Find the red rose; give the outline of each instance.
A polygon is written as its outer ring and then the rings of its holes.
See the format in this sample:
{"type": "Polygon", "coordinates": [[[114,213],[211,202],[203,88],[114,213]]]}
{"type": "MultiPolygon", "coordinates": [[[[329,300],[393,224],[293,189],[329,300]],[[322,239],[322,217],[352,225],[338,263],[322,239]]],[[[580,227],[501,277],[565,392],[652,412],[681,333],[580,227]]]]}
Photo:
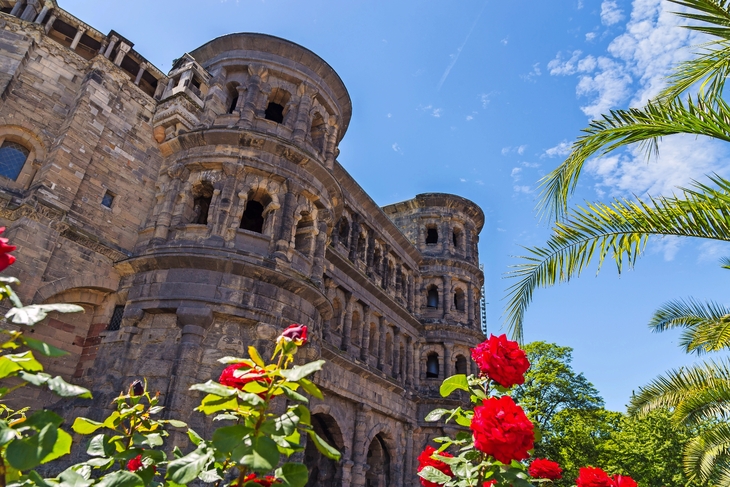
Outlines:
{"type": "Polygon", "coordinates": [[[615,475],[613,478],[613,483],[614,487],[637,487],[637,483],[631,477],[627,476],[615,475]]]}
{"type": "Polygon", "coordinates": [[[498,482],[494,479],[486,481],[485,481],[482,486],[483,487],[494,487],[497,483],[498,482]]]}
{"type": "Polygon", "coordinates": [[[523,461],[528,458],[528,451],[534,448],[534,428],[522,409],[508,396],[503,396],[498,398],[494,397],[484,400],[482,405],[475,407],[471,427],[473,433],[475,448],[492,456],[497,460],[508,465],[513,460],[523,461]]]}
{"type": "MultiPolygon", "coordinates": [[[[4,270],[4,269],[15,262],[16,258],[8,253],[14,251],[15,251],[17,247],[12,245],[8,245],[8,239],[4,238],[0,238],[0,271],[4,270]]],[[[5,227],[0,227],[0,234],[5,231],[5,227]]]]}
{"type": "Polygon", "coordinates": [[[542,479],[557,480],[562,478],[561,474],[562,470],[558,463],[552,461],[547,459],[541,459],[537,458],[532,462],[528,470],[529,475],[537,479],[542,479]]]}
{"type": "Polygon", "coordinates": [[[249,482],[253,482],[257,484],[261,485],[265,487],[270,487],[274,484],[280,484],[281,482],[279,479],[273,476],[266,476],[263,478],[257,478],[256,473],[248,474],[244,479],[244,483],[249,482]]]}
{"type": "Polygon", "coordinates": [[[219,383],[225,386],[233,387],[241,390],[248,383],[254,381],[258,382],[263,386],[267,386],[272,382],[271,378],[266,376],[266,371],[259,367],[252,367],[244,362],[230,365],[223,370],[219,379],[219,383]],[[242,372],[236,372],[240,369],[244,369],[242,372]]]}
{"type": "Polygon", "coordinates": [[[576,481],[576,487],[614,487],[614,481],[610,478],[606,472],[599,468],[591,467],[584,467],[579,469],[579,475],[576,481]]]}
{"type": "MultiPolygon", "coordinates": [[[[449,465],[440,460],[432,458],[432,456],[436,451],[436,449],[429,445],[424,450],[418,457],[419,464],[417,472],[421,472],[425,467],[430,466],[435,468],[449,476],[453,476],[453,472],[451,470],[449,465]]],[[[422,485],[425,487],[439,487],[443,485],[428,481],[419,477],[422,485]]],[[[445,457],[452,457],[452,455],[446,452],[443,452],[438,455],[445,457]]]]}
{"type": "Polygon", "coordinates": [[[144,468],[144,467],[142,463],[142,458],[141,454],[133,458],[128,461],[127,466],[127,470],[131,471],[135,471],[144,468]]]}
{"type": "Polygon", "coordinates": [[[524,383],[524,375],[530,365],[525,352],[519,348],[517,342],[508,340],[504,334],[499,336],[491,335],[489,339],[479,344],[476,348],[472,349],[472,357],[479,367],[481,374],[488,377],[504,387],[510,387],[514,385],[524,383]]]}
{"type": "Polygon", "coordinates": [[[307,343],[307,334],[308,330],[306,325],[297,324],[293,324],[288,327],[281,333],[280,337],[289,341],[293,341],[297,346],[301,346],[307,343]]]}

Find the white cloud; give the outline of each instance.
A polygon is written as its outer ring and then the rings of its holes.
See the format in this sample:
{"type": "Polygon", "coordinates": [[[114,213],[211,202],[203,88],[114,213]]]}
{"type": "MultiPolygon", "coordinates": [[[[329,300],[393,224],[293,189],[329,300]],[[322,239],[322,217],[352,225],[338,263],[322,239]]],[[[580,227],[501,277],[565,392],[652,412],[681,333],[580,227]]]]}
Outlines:
{"type": "Polygon", "coordinates": [[[391,112],[390,114],[389,112],[386,116],[388,117],[386,118],[391,118],[392,116],[391,112]]]}
{"type": "Polygon", "coordinates": [[[475,183],[479,185],[484,185],[484,182],[481,180],[476,180],[475,183]]]}
{"type": "Polygon", "coordinates": [[[485,94],[484,93],[479,95],[481,103],[483,108],[486,109],[490,102],[490,99],[491,93],[485,94]]]}
{"type": "Polygon", "coordinates": [[[673,236],[664,236],[657,239],[653,242],[650,248],[650,253],[662,253],[665,261],[673,261],[680,248],[685,242],[682,238],[673,236]]]}
{"type": "Polygon", "coordinates": [[[730,169],[729,153],[724,144],[705,138],[697,138],[692,135],[676,135],[660,140],[658,157],[647,161],[645,154],[636,145],[622,154],[614,154],[590,160],[586,165],[586,171],[597,180],[596,189],[607,193],[611,196],[628,197],[632,195],[643,196],[647,194],[654,196],[678,193],[677,187],[688,187],[693,180],[706,181],[705,176],[714,172],[722,173],[730,169]]]}
{"type": "Polygon", "coordinates": [[[503,155],[507,155],[511,150],[512,149],[511,146],[508,146],[501,149],[501,154],[503,155]]]}
{"type": "Polygon", "coordinates": [[[524,167],[529,168],[536,168],[540,167],[540,163],[523,162],[520,164],[524,167]]]}
{"type": "Polygon", "coordinates": [[[534,82],[536,77],[537,77],[541,76],[542,72],[539,66],[540,64],[541,63],[536,63],[532,65],[532,69],[528,74],[519,76],[524,80],[534,82]]]}
{"type": "Polygon", "coordinates": [[[699,253],[697,260],[698,263],[710,263],[717,264],[720,258],[730,256],[730,248],[725,242],[705,241],[700,244],[698,248],[699,253]]]}
{"type": "Polygon", "coordinates": [[[417,109],[424,112],[429,112],[433,117],[440,118],[443,113],[443,109],[441,108],[436,108],[431,104],[425,106],[420,104],[417,108],[417,109]]]}
{"type": "Polygon", "coordinates": [[[508,43],[508,37],[503,39],[499,42],[503,45],[507,45],[508,43]]]}
{"type": "Polygon", "coordinates": [[[560,156],[564,156],[568,155],[571,151],[572,142],[568,142],[564,140],[557,145],[551,148],[547,149],[543,155],[544,158],[546,156],[550,158],[560,156]]]}
{"type": "Polygon", "coordinates": [[[466,117],[466,121],[470,121],[474,119],[475,118],[471,115],[467,115],[466,117]]]}
{"type": "Polygon", "coordinates": [[[520,145],[516,150],[519,155],[522,155],[526,149],[527,147],[527,145],[520,145]]]}
{"type": "Polygon", "coordinates": [[[624,18],[622,10],[618,6],[616,0],[604,0],[601,5],[601,20],[603,24],[608,26],[613,25],[619,22],[624,18]]]}
{"type": "Polygon", "coordinates": [[[397,142],[392,144],[392,149],[396,152],[402,155],[403,154],[403,150],[402,149],[397,142]]]}
{"type": "Polygon", "coordinates": [[[510,175],[513,179],[516,182],[520,180],[521,178],[521,173],[523,169],[518,167],[514,167],[516,168],[513,168],[510,175]]]}
{"type": "Polygon", "coordinates": [[[443,112],[443,109],[439,108],[435,109],[431,113],[433,117],[440,118],[443,112]]]}
{"type": "Polygon", "coordinates": [[[514,192],[519,193],[528,194],[532,192],[531,188],[529,186],[525,186],[515,185],[513,188],[514,192]]]}
{"type": "Polygon", "coordinates": [[[460,178],[460,182],[464,183],[467,182],[467,179],[463,178],[460,178]]]}
{"type": "Polygon", "coordinates": [[[599,57],[597,61],[599,70],[592,75],[581,76],[575,92],[580,96],[588,96],[595,95],[591,103],[580,108],[585,114],[594,119],[598,118],[604,113],[617,106],[631,94],[631,88],[632,79],[628,73],[623,70],[621,64],[605,57],[599,57]]]}
{"type": "Polygon", "coordinates": [[[585,34],[585,37],[586,41],[591,42],[597,37],[597,33],[595,32],[589,32],[585,34]]]}

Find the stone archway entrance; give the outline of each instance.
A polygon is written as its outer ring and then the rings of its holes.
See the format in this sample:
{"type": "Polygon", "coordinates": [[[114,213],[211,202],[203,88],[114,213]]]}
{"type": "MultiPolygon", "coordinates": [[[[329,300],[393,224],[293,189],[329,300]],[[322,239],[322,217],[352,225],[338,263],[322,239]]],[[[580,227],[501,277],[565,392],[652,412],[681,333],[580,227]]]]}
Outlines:
{"type": "Polygon", "coordinates": [[[391,456],[383,439],[379,433],[372,441],[368,450],[367,457],[368,468],[366,474],[366,487],[390,487],[391,456]]]}
{"type": "MultiPolygon", "coordinates": [[[[312,441],[307,441],[305,449],[305,457],[304,462],[308,469],[309,475],[309,480],[305,487],[340,487],[342,480],[342,471],[340,463],[329,459],[320,453],[312,441]]],[[[312,415],[312,425],[315,431],[318,435],[340,451],[344,451],[344,444],[340,430],[336,422],[332,416],[321,413],[312,415]]]]}

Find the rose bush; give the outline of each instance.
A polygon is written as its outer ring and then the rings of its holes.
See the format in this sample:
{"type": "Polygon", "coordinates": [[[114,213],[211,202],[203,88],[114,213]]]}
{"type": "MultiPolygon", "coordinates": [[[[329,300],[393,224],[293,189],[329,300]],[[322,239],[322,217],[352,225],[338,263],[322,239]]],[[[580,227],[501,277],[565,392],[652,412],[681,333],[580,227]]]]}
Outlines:
{"type": "MultiPolygon", "coordinates": [[[[454,476],[451,467],[443,461],[433,457],[436,452],[436,449],[429,445],[428,445],[418,457],[419,466],[417,471],[420,472],[426,467],[433,467],[449,477],[454,476]]],[[[437,487],[442,484],[433,483],[423,478],[420,478],[421,484],[425,487],[437,487]]],[[[453,456],[447,452],[443,452],[438,456],[447,458],[453,458],[453,456]]]]}
{"type": "Polygon", "coordinates": [[[562,470],[558,463],[550,460],[537,458],[538,459],[533,460],[528,469],[528,474],[532,477],[537,479],[558,480],[562,478],[562,470]]]}

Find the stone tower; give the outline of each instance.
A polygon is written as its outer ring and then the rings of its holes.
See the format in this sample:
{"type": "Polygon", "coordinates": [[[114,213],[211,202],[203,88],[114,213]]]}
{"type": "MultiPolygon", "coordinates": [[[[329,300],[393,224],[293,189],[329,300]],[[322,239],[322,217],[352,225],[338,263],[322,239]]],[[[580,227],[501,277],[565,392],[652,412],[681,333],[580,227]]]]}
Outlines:
{"type": "MultiPolygon", "coordinates": [[[[24,282],[19,292],[26,303],[68,302],[83,305],[86,314],[53,316],[36,328],[35,335],[71,353],[46,365],[50,371],[92,388],[100,406],[138,377],[146,377],[152,389],[159,390],[169,415],[187,420],[200,434],[209,435],[213,427],[192,410],[201,397],[188,386],[219,376],[222,366],[216,359],[227,355],[244,356],[247,345],[268,348],[281,329],[296,321],[312,329],[312,342],[302,350],[308,359],[323,358],[329,363],[316,377],[326,399],[312,402],[314,428],[343,451],[341,462],[328,461],[309,444],[302,459],[310,468],[310,486],[416,486],[415,459],[431,437],[441,434],[443,426],[422,422],[429,409],[459,402],[442,400],[436,391],[444,376],[475,371],[468,349],[481,341],[478,303],[483,277],[478,266],[477,240],[485,218],[476,204],[455,195],[425,194],[381,209],[336,160],[353,110],[347,90],[335,71],[314,53],[294,43],[268,35],[243,33],[220,37],[175,60],[171,72],[164,74],[133,49],[133,43],[117,32],[100,33],[51,2],[0,0],[0,222],[19,249],[12,271],[24,282]]],[[[25,396],[38,405],[48,404],[49,397],[25,396]]]]}

